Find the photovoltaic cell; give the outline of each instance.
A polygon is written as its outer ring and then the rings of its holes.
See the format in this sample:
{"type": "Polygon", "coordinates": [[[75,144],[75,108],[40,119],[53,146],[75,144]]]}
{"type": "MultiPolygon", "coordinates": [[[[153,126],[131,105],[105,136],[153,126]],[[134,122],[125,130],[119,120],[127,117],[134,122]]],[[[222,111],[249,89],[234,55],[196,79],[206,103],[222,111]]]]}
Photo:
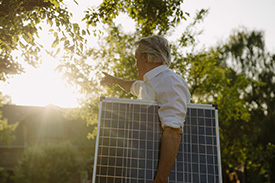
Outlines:
{"type": "MultiPolygon", "coordinates": [[[[158,115],[158,105],[153,102],[138,100],[107,98],[103,98],[100,103],[100,107],[96,148],[93,178],[93,183],[147,183],[153,180],[156,174],[160,153],[160,147],[162,134],[162,130],[158,115]]],[[[184,125],[182,139],[176,161],[169,176],[169,183],[178,183],[182,182],[189,183],[221,183],[221,168],[219,144],[218,123],[217,109],[211,105],[191,104],[188,107],[188,111],[184,125]]]]}

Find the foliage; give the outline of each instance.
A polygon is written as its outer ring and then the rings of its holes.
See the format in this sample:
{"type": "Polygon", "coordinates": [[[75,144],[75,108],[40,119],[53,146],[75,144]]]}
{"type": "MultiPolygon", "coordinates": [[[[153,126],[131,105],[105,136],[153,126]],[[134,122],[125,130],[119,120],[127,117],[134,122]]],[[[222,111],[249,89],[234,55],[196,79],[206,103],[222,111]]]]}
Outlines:
{"type": "Polygon", "coordinates": [[[183,3],[183,0],[146,0],[140,1],[136,0],[132,1],[124,0],[103,0],[103,3],[101,3],[99,8],[95,9],[89,9],[89,11],[86,11],[86,15],[84,19],[88,25],[96,26],[100,22],[105,24],[109,24],[113,22],[116,17],[120,14],[126,14],[132,19],[136,22],[136,29],[142,36],[146,36],[151,35],[154,33],[159,34],[165,34],[171,27],[175,27],[182,19],[186,19],[186,16],[188,16],[188,13],[184,13],[181,8],[181,4],[183,3]]]}
{"type": "Polygon", "coordinates": [[[0,140],[8,145],[10,145],[10,144],[15,137],[12,135],[11,134],[12,131],[14,131],[18,124],[9,125],[7,121],[9,121],[5,118],[2,118],[2,114],[0,112],[0,140]]]}
{"type": "Polygon", "coordinates": [[[75,182],[74,179],[77,178],[80,171],[81,164],[81,160],[79,158],[79,154],[76,148],[71,145],[72,144],[61,142],[56,142],[54,143],[42,143],[28,148],[24,152],[18,166],[15,171],[15,181],[19,183],[29,183],[33,182],[48,183],[57,182],[62,183],[75,182]]]}
{"type": "MultiPolygon", "coordinates": [[[[52,45],[53,51],[45,50],[53,56],[59,53],[61,49],[57,46],[62,42],[65,56],[64,59],[71,60],[73,53],[82,54],[84,41],[86,40],[81,36],[86,34],[86,30],[80,30],[78,24],[71,23],[70,19],[72,14],[68,12],[66,7],[63,3],[63,0],[23,0],[19,1],[15,0],[0,0],[0,77],[0,81],[6,82],[10,75],[18,74],[24,71],[24,69],[21,64],[23,60],[32,66],[36,66],[41,62],[39,53],[40,54],[45,48],[37,42],[43,24],[46,24],[52,28],[48,31],[54,38],[52,45]]],[[[11,139],[10,132],[13,131],[16,125],[8,125],[7,119],[3,119],[0,115],[0,138],[6,142],[9,143],[11,139]]]]}
{"type": "MultiPolygon", "coordinates": [[[[243,120],[233,120],[239,123],[245,124],[241,128],[243,138],[237,139],[235,140],[240,144],[245,141],[245,151],[241,151],[245,159],[240,159],[240,155],[237,151],[233,151],[226,146],[227,150],[232,152],[231,158],[235,156],[236,161],[231,160],[231,165],[228,161],[224,164],[234,167],[238,164],[244,163],[245,167],[250,175],[247,180],[250,182],[259,182],[262,171],[270,172],[270,180],[275,170],[273,165],[275,159],[268,149],[269,144],[275,144],[275,137],[272,129],[274,129],[275,103],[274,89],[275,76],[274,55],[269,53],[265,49],[264,39],[262,31],[249,31],[244,28],[237,31],[234,31],[227,41],[216,50],[220,53],[221,62],[233,71],[234,71],[234,78],[241,76],[245,77],[252,81],[247,87],[241,90],[242,97],[246,103],[246,107],[249,112],[251,117],[248,123],[243,120]],[[253,171],[257,168],[257,173],[253,171]],[[250,173],[251,170],[254,173],[250,173]],[[256,173],[258,177],[255,176],[256,173]]],[[[269,181],[274,182],[274,179],[269,181]]],[[[228,156],[224,158],[227,160],[228,156]]]]}
{"type": "MultiPolygon", "coordinates": [[[[240,138],[243,138],[243,132],[241,131],[244,127],[249,119],[249,112],[246,107],[245,102],[241,97],[241,91],[247,87],[251,83],[247,79],[242,76],[238,77],[234,80],[229,77],[232,71],[229,69],[221,67],[218,62],[218,53],[213,53],[203,52],[192,55],[188,55],[187,59],[190,64],[188,73],[187,77],[187,81],[190,86],[190,91],[192,94],[192,101],[196,103],[213,103],[218,105],[219,109],[219,115],[220,133],[221,145],[223,160],[227,161],[232,158],[233,162],[235,159],[232,154],[238,153],[246,147],[244,143],[240,143],[240,138]],[[242,123],[236,121],[241,119],[245,122],[242,123]],[[231,133],[231,130],[238,133],[231,133]]],[[[178,61],[181,59],[177,59],[178,61]]]]}
{"type": "MultiPolygon", "coordinates": [[[[39,36],[39,29],[43,29],[41,26],[44,20],[48,25],[57,27],[57,31],[55,33],[53,28],[49,30],[55,38],[54,42],[52,44],[53,49],[58,45],[61,40],[64,44],[64,49],[70,53],[73,52],[79,52],[83,46],[83,43],[78,43],[83,41],[82,33],[84,34],[87,32],[82,32],[77,24],[72,24],[70,21],[71,14],[67,10],[63,3],[63,0],[25,0],[21,1],[13,0],[8,1],[4,0],[0,0],[0,28],[1,26],[0,35],[0,48],[1,46],[0,55],[0,80],[5,81],[9,75],[21,73],[24,70],[18,60],[18,53],[21,53],[21,57],[28,63],[36,67],[40,60],[39,54],[44,45],[41,45],[36,41],[39,36]],[[77,44],[77,49],[75,48],[77,44]]],[[[60,51],[60,49],[56,49],[55,54],[60,51]]]]}
{"type": "Polygon", "coordinates": [[[9,178],[9,174],[8,173],[6,169],[5,171],[5,169],[0,167],[0,182],[2,183],[6,183],[7,182],[9,178]]]}
{"type": "MultiPolygon", "coordinates": [[[[16,138],[10,133],[14,131],[18,124],[19,123],[17,123],[10,125],[8,123],[8,119],[4,118],[3,119],[2,112],[1,110],[0,113],[0,138],[1,142],[3,142],[9,146],[14,138],[16,138]]],[[[0,91],[0,107],[2,107],[2,101],[6,99],[4,98],[6,97],[2,96],[2,94],[0,91]]]]}

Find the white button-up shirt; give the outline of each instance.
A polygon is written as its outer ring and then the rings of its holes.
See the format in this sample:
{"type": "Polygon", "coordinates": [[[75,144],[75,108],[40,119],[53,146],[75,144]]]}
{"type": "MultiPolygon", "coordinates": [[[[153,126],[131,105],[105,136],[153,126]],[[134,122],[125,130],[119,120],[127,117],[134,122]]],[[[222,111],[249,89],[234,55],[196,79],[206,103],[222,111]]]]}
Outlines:
{"type": "Polygon", "coordinates": [[[146,73],[143,77],[143,81],[138,80],[133,83],[131,87],[131,93],[136,96],[140,99],[149,100],[155,100],[160,106],[158,113],[162,124],[162,127],[169,126],[174,128],[178,128],[183,127],[187,111],[187,105],[190,101],[191,96],[189,92],[188,87],[186,81],[182,77],[175,73],[165,65],[161,65],[153,69],[146,73]]]}

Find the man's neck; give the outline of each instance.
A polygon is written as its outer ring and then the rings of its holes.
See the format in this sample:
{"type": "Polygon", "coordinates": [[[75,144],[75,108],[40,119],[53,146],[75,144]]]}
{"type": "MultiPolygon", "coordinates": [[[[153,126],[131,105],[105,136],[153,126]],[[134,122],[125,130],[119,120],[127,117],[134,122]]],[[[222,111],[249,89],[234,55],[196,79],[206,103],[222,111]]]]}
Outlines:
{"type": "Polygon", "coordinates": [[[143,76],[148,72],[161,65],[164,65],[160,63],[145,63],[145,67],[144,72],[140,78],[138,79],[143,80],[143,76]]]}
{"type": "Polygon", "coordinates": [[[164,64],[160,63],[146,63],[145,68],[146,72],[144,73],[146,73],[157,67],[164,64]]]}

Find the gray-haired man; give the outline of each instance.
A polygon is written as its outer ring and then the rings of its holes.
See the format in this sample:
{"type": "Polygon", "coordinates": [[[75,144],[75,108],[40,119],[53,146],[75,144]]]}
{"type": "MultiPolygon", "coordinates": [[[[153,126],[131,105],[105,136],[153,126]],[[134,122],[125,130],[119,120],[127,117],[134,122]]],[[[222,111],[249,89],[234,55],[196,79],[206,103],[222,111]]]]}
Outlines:
{"type": "Polygon", "coordinates": [[[174,164],[177,154],[182,134],[182,130],[187,110],[187,103],[189,103],[191,95],[190,95],[187,84],[183,78],[168,68],[171,61],[171,57],[169,45],[167,40],[160,36],[152,36],[143,38],[135,43],[136,49],[135,54],[136,64],[135,66],[138,71],[138,80],[135,81],[116,78],[104,72],[105,78],[100,82],[102,83],[117,84],[125,90],[138,97],[138,99],[155,100],[160,106],[158,113],[160,118],[163,131],[164,129],[161,143],[161,150],[159,163],[157,173],[153,182],[156,183],[167,183],[170,172],[174,164]]]}

